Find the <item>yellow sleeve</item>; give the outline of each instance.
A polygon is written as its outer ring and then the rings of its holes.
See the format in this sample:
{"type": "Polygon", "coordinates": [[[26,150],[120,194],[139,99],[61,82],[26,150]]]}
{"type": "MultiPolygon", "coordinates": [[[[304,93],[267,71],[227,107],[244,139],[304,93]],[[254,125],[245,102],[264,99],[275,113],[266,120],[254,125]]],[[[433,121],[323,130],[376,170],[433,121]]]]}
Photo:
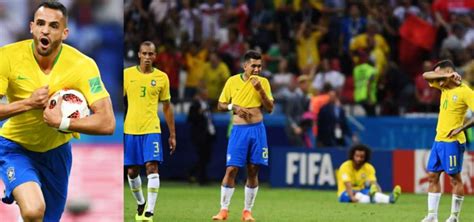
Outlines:
{"type": "Polygon", "coordinates": [[[230,77],[226,82],[219,98],[219,102],[224,103],[230,103],[231,101],[231,90],[230,77]]]}
{"type": "Polygon", "coordinates": [[[371,164],[367,163],[368,164],[367,171],[367,180],[370,181],[377,181],[376,176],[376,171],[375,169],[371,164]]]}
{"type": "Polygon", "coordinates": [[[110,96],[106,89],[102,81],[100,76],[100,72],[95,62],[91,59],[86,61],[83,66],[84,68],[81,74],[82,78],[80,83],[78,84],[79,90],[83,93],[87,100],[89,105],[91,105],[95,102],[99,100],[110,96]]]}
{"type": "Polygon", "coordinates": [[[164,81],[165,79],[165,82],[163,90],[161,90],[159,99],[161,102],[170,100],[171,97],[170,92],[170,86],[168,77],[165,73],[164,81]]]}
{"type": "Polygon", "coordinates": [[[471,111],[474,111],[474,91],[472,90],[467,86],[466,87],[466,93],[463,93],[464,99],[464,101],[468,106],[471,111]]]}
{"type": "Polygon", "coordinates": [[[272,95],[271,88],[269,82],[266,78],[263,78],[262,84],[263,88],[269,99],[273,101],[274,99],[272,95]]]}
{"type": "Polygon", "coordinates": [[[10,74],[10,64],[8,59],[4,52],[4,49],[0,48],[0,95],[5,95],[7,91],[8,85],[8,78],[10,74]]]}
{"type": "Polygon", "coordinates": [[[350,169],[348,164],[342,164],[339,170],[340,178],[343,183],[350,182],[352,183],[353,178],[351,176],[351,169],[350,169]]]}

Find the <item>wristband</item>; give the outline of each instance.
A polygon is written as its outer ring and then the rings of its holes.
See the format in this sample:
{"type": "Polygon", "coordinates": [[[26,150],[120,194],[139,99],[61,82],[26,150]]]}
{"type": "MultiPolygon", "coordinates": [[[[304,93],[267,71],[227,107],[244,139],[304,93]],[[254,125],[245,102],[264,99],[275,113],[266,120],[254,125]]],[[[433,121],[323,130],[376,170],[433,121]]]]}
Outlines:
{"type": "Polygon", "coordinates": [[[58,129],[61,130],[68,130],[68,129],[70,125],[70,118],[64,117],[63,117],[61,121],[60,125],[58,129]]]}
{"type": "Polygon", "coordinates": [[[228,104],[227,109],[230,111],[234,110],[233,109],[233,104],[228,104]]]}

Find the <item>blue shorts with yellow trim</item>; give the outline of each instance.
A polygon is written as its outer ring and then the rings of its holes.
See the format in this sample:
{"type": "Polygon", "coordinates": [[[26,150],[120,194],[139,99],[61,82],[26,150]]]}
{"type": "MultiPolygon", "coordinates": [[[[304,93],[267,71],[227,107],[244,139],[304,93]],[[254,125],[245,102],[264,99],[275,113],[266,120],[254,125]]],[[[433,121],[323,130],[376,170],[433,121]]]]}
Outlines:
{"type": "Polygon", "coordinates": [[[262,121],[257,123],[242,125],[233,125],[230,136],[228,144],[227,155],[227,166],[233,166],[242,167],[249,163],[257,165],[268,165],[268,149],[265,126],[262,121]]]}
{"type": "Polygon", "coordinates": [[[20,185],[27,182],[35,182],[40,186],[45,200],[46,208],[44,218],[44,222],[59,222],[65,207],[68,188],[68,179],[71,171],[72,159],[71,147],[70,143],[66,143],[58,147],[42,153],[30,151],[25,149],[16,143],[3,137],[0,137],[0,177],[6,186],[5,191],[5,197],[1,200],[6,203],[12,203],[14,199],[12,193],[15,188],[20,185]]]}
{"type": "Polygon", "coordinates": [[[153,134],[136,135],[124,134],[124,166],[137,165],[143,165],[147,162],[154,161],[163,162],[163,152],[161,138],[161,134],[157,133],[151,133],[153,134]]]}
{"type": "Polygon", "coordinates": [[[463,163],[463,154],[465,150],[465,144],[461,144],[457,141],[449,142],[442,142],[434,141],[427,166],[427,170],[431,172],[439,172],[443,171],[448,174],[452,175],[461,172],[463,163]]]}

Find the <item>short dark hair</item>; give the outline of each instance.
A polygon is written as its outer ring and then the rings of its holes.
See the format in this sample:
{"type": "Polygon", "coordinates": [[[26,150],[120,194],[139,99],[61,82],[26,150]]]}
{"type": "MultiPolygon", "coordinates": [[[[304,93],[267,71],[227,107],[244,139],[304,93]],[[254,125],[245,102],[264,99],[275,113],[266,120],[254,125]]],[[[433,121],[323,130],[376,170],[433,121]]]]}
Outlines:
{"type": "Polygon", "coordinates": [[[452,61],[447,59],[445,60],[443,60],[438,62],[433,66],[433,70],[434,70],[439,67],[440,68],[444,68],[451,67],[454,71],[455,67],[452,61]]]}
{"type": "Polygon", "coordinates": [[[68,17],[68,13],[67,9],[63,4],[56,0],[45,0],[40,3],[36,9],[36,12],[39,8],[43,7],[52,9],[61,11],[61,12],[66,20],[68,17]]]}
{"type": "Polygon", "coordinates": [[[258,52],[254,50],[251,50],[247,51],[244,55],[244,62],[251,60],[249,59],[254,59],[258,60],[262,58],[261,53],[258,52]]]}
{"type": "Polygon", "coordinates": [[[155,46],[156,47],[154,43],[151,41],[145,41],[140,44],[140,48],[143,46],[155,46]]]}
{"type": "Polygon", "coordinates": [[[358,151],[364,151],[365,153],[365,158],[364,163],[367,162],[369,162],[371,157],[371,151],[369,147],[365,145],[361,144],[357,144],[352,146],[349,152],[348,158],[349,160],[353,160],[355,152],[358,151]]]}

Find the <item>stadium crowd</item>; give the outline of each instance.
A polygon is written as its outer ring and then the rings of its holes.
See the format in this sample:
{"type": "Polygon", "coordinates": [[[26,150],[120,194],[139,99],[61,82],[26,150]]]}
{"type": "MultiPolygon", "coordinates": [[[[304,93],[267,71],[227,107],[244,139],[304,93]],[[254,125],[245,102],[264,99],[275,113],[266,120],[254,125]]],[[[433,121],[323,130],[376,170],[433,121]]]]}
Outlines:
{"type": "MultiPolygon", "coordinates": [[[[474,5],[472,1],[464,0],[451,1],[445,0],[297,0],[291,1],[273,0],[125,0],[125,39],[125,64],[133,64],[139,43],[145,40],[152,40],[158,47],[158,54],[154,64],[169,75],[172,98],[175,104],[189,104],[198,90],[203,88],[207,90],[211,106],[215,112],[218,98],[227,78],[242,71],[240,58],[247,49],[256,49],[264,55],[264,76],[270,80],[276,103],[275,113],[285,114],[288,118],[288,135],[296,138],[295,144],[305,143],[299,135],[313,125],[313,133],[317,135],[319,111],[326,105],[344,108],[350,115],[399,115],[415,112],[438,112],[439,92],[428,85],[421,75],[423,71],[430,70],[435,62],[441,59],[451,59],[466,82],[474,84],[474,5]]],[[[334,127],[339,127],[342,134],[352,136],[346,129],[338,113],[330,123],[334,127]]],[[[182,108],[177,111],[187,112],[182,108]]]]}
{"type": "MultiPolygon", "coordinates": [[[[439,59],[452,59],[465,80],[474,84],[474,62],[471,58],[474,54],[474,21],[473,4],[466,0],[452,2],[445,0],[392,0],[388,1],[348,0],[298,0],[292,1],[272,0],[203,0],[199,1],[179,0],[126,0],[125,5],[125,56],[127,60],[134,60],[138,43],[150,38],[160,47],[155,65],[169,75],[175,100],[191,100],[199,87],[207,88],[211,100],[216,100],[228,76],[241,72],[240,58],[247,49],[257,49],[265,55],[265,76],[271,80],[273,92],[281,107],[285,107],[285,102],[295,94],[301,94],[296,77],[307,75],[303,80],[308,82],[306,92],[312,99],[321,94],[325,84],[329,84],[343,104],[361,104],[367,115],[396,115],[408,112],[435,112],[439,94],[421,80],[421,73],[439,59]],[[183,82],[184,93],[178,94],[181,82],[183,82]]],[[[317,114],[318,107],[310,106],[313,113],[317,114]]]]}

